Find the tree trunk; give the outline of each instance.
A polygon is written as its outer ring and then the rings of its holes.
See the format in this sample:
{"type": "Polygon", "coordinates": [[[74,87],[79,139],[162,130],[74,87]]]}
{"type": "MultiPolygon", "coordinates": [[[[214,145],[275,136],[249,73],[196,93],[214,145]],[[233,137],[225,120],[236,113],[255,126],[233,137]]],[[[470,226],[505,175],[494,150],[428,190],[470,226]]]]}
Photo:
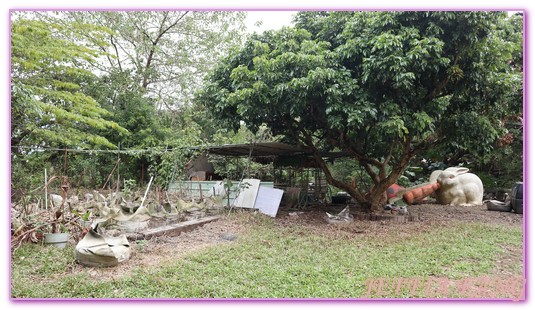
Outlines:
{"type": "Polygon", "coordinates": [[[386,158],[384,162],[380,162],[376,160],[367,160],[359,159],[360,164],[364,167],[370,176],[374,181],[374,185],[368,194],[364,195],[359,189],[339,180],[335,180],[320,153],[314,145],[309,136],[303,141],[313,152],[315,161],[324,172],[328,184],[332,185],[345,191],[360,204],[364,206],[370,212],[380,212],[387,201],[387,189],[396,182],[408,165],[414,153],[410,146],[410,139],[406,137],[403,142],[403,150],[400,158],[396,165],[392,167],[390,174],[386,175],[386,169],[389,164],[391,157],[391,152],[386,158]],[[379,169],[379,174],[375,173],[368,163],[371,162],[379,169]]]}
{"type": "Polygon", "coordinates": [[[370,195],[369,202],[369,211],[374,213],[382,210],[384,205],[387,203],[387,197],[386,190],[382,190],[378,188],[378,189],[372,191],[370,195]]]}
{"type": "Polygon", "coordinates": [[[324,160],[319,154],[315,154],[316,161],[325,174],[327,182],[332,185],[345,191],[360,204],[366,209],[371,212],[379,212],[387,201],[387,197],[386,192],[389,186],[396,182],[398,173],[392,174],[392,173],[386,178],[378,180],[377,184],[372,189],[369,195],[363,195],[358,188],[354,187],[350,184],[334,179],[331,174],[324,160]]]}

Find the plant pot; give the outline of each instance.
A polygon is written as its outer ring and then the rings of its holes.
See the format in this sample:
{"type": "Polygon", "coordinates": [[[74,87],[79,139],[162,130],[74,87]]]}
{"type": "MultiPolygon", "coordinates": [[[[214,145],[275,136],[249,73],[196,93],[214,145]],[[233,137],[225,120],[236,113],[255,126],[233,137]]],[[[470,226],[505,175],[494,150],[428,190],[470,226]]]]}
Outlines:
{"type": "Polygon", "coordinates": [[[59,248],[64,248],[68,241],[69,237],[69,233],[49,233],[44,235],[44,243],[53,245],[59,248]]]}

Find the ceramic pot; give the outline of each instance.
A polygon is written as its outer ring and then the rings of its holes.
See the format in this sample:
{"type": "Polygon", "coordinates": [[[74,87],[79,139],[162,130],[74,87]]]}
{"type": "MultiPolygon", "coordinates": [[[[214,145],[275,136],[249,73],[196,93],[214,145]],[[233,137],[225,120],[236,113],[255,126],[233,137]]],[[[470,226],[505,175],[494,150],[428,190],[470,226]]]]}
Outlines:
{"type": "Polygon", "coordinates": [[[68,242],[69,237],[69,233],[49,233],[44,235],[44,243],[53,245],[59,248],[64,248],[65,246],[68,242]]]}

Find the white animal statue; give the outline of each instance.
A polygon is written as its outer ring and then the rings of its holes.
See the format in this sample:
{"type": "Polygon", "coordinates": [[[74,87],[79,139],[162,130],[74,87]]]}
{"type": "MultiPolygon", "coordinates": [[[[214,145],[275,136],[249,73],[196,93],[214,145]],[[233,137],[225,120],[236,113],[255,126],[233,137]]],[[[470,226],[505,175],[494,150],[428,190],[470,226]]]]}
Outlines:
{"type": "Polygon", "coordinates": [[[482,205],[483,195],[484,190],[482,182],[478,176],[472,173],[468,173],[469,169],[461,167],[450,167],[443,171],[438,170],[440,172],[435,171],[431,174],[430,181],[434,182],[435,179],[441,186],[435,193],[437,201],[439,204],[468,206],[473,205],[482,205]]]}

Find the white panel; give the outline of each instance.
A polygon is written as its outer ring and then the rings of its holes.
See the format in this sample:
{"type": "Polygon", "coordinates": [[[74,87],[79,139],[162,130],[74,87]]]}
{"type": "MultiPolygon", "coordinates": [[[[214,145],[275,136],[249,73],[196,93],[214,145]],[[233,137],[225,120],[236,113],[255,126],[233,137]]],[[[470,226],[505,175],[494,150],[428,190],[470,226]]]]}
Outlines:
{"type": "Polygon", "coordinates": [[[255,203],[254,208],[258,209],[262,213],[263,213],[272,217],[276,217],[278,210],[284,191],[279,189],[270,188],[262,186],[260,186],[258,192],[257,198],[255,203]]]}
{"type": "Polygon", "coordinates": [[[247,208],[253,208],[255,204],[260,183],[260,180],[256,179],[243,179],[240,185],[244,188],[240,188],[238,195],[234,201],[233,204],[234,207],[247,208]]]}

